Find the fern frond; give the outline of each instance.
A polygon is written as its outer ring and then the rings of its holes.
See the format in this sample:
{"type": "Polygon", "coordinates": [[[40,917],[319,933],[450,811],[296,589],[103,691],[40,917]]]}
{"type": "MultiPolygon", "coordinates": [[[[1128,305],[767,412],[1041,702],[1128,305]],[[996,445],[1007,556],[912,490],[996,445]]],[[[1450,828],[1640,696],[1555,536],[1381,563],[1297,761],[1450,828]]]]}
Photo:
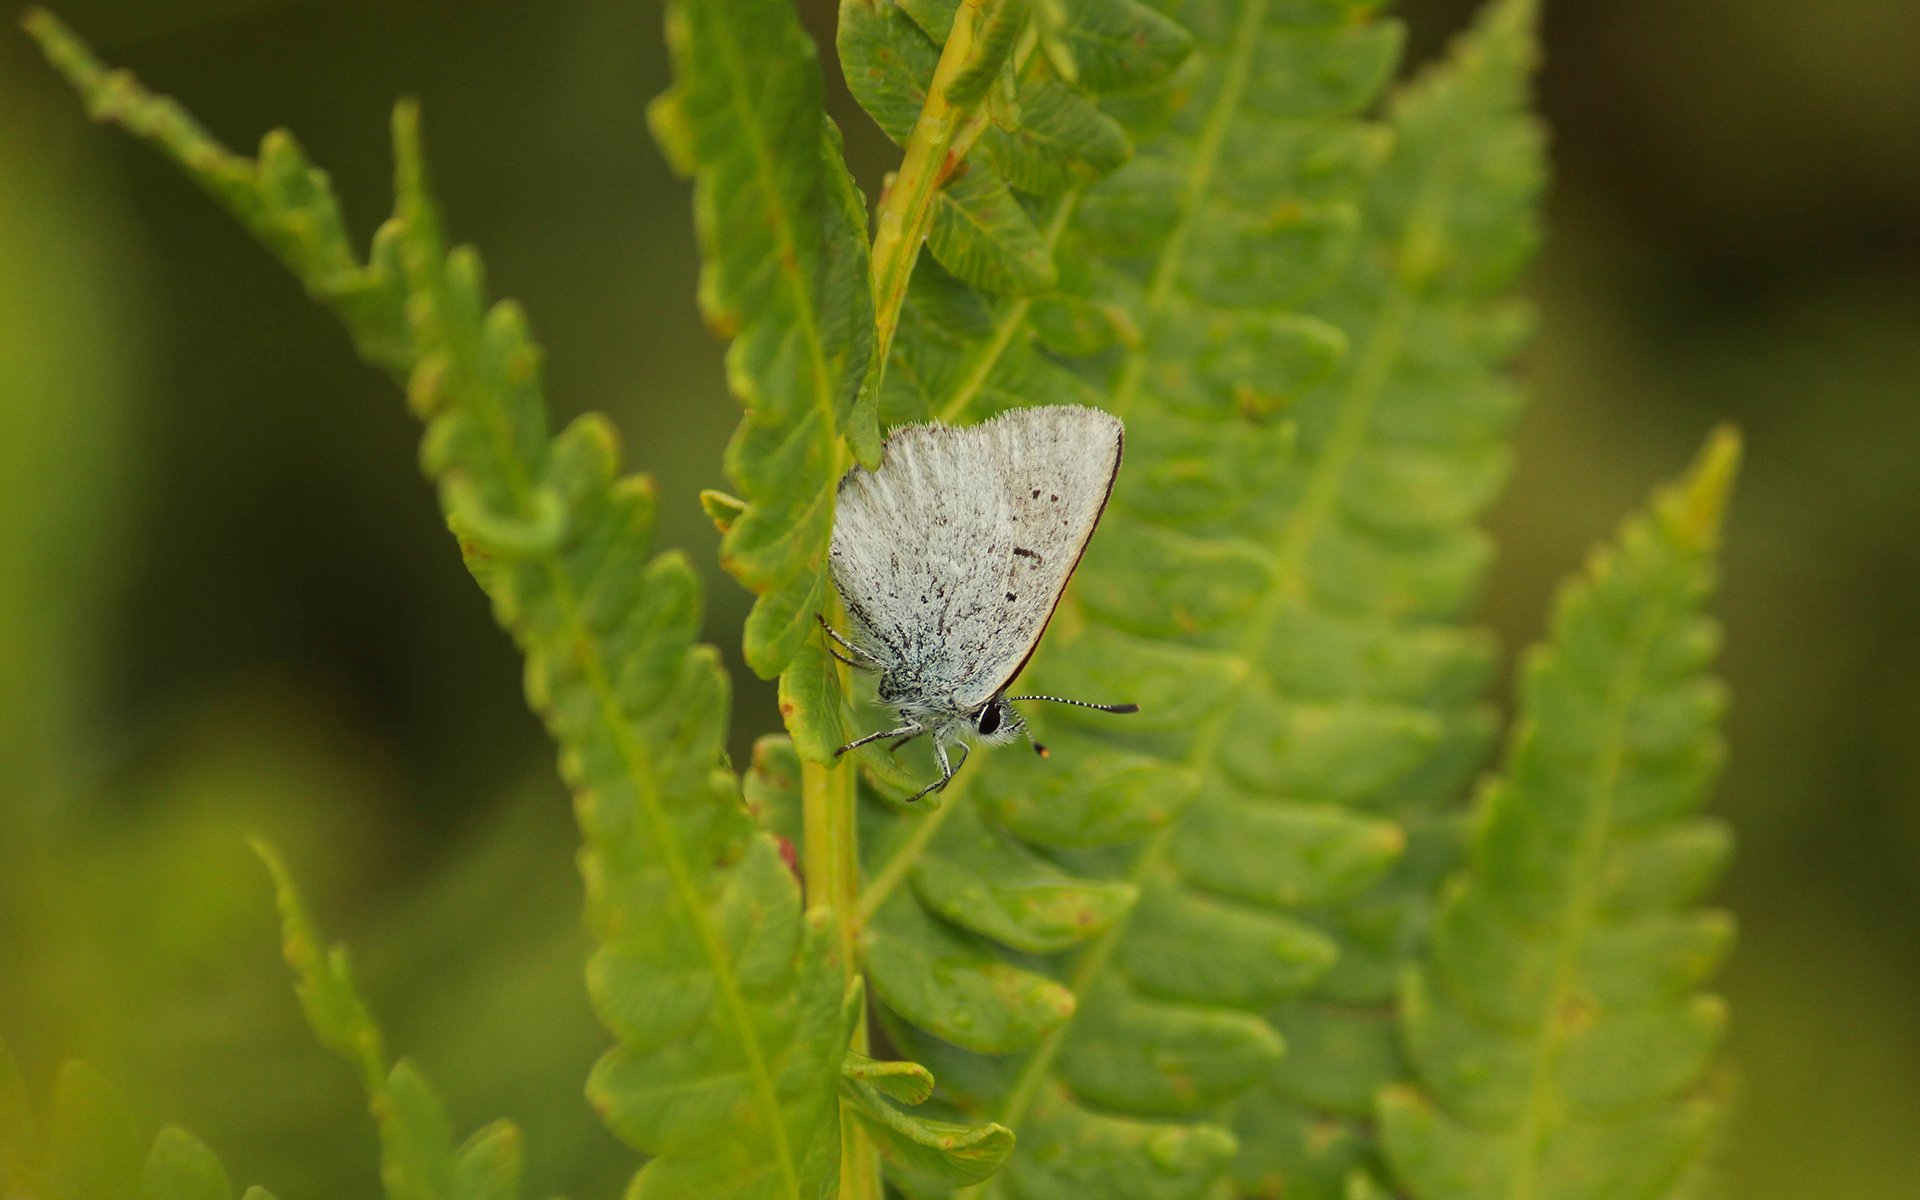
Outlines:
{"type": "Polygon", "coordinates": [[[865,205],[843,163],[838,132],[823,112],[820,67],[789,0],[728,0],[669,5],[667,26],[676,82],[648,108],[650,124],[672,164],[695,179],[695,214],[703,261],[700,298],[708,323],[731,340],[727,379],[747,412],[727,451],[726,470],[747,504],[722,537],[722,564],[759,598],[748,620],[742,651],[749,666],[766,679],[785,669],[824,606],[833,488],[843,466],[837,439],[846,431],[869,461],[878,454],[878,432],[871,401],[855,411],[854,400],[867,366],[873,333],[867,266],[865,205]]]}
{"type": "MultiPolygon", "coordinates": [[[[760,1196],[812,1200],[831,1190],[839,1168],[838,1078],[853,1019],[825,917],[802,915],[799,887],[772,838],[755,830],[723,755],[728,686],[711,649],[695,645],[701,606],[696,576],[680,554],[649,555],[654,506],[648,481],[618,474],[616,437],[605,419],[587,415],[550,438],[539,381],[539,352],[512,303],[487,304],[477,253],[445,249],[425,183],[413,106],[396,110],[397,204],[363,265],[347,243],[325,175],[307,164],[288,134],[269,134],[258,162],[228,154],[169,102],[147,94],[125,73],[107,73],[63,27],[41,12],[28,25],[97,113],[151,139],[241,217],[348,326],[370,357],[405,377],[410,405],[427,424],[421,455],[468,565],[527,659],[527,696],[557,741],[583,833],[589,926],[601,943],[588,972],[595,1008],[618,1042],[594,1069],[589,1094],[616,1134],[653,1157],[629,1190],[632,1197],[760,1196]]],[[[743,322],[732,371],[792,427],[747,421],[755,454],[769,430],[812,471],[791,477],[832,481],[832,419],[849,401],[831,387],[833,369],[859,373],[858,245],[790,246],[807,271],[801,288],[784,253],[758,260],[774,270],[759,286],[716,268],[707,290],[743,322]],[[814,341],[796,334],[805,297],[839,294],[851,260],[854,298],[817,308],[814,341]]],[[[798,193],[835,212],[851,208],[834,175],[795,164],[831,141],[816,111],[802,119],[783,109],[786,157],[773,159],[772,191],[706,188],[707,201],[760,196],[763,222],[789,194],[780,181],[815,180],[798,193]]],[[[696,166],[711,149],[694,102],[710,95],[695,85],[658,111],[696,166]]],[[[703,4],[679,37],[683,54],[735,10],[703,4]]],[[[807,75],[789,60],[766,79],[804,96],[807,75]]],[[[735,34],[796,46],[774,22],[735,34]]],[[[783,635],[763,618],[764,647],[777,648],[783,635]]],[[[812,228],[832,228],[818,210],[812,228]]]]}
{"type": "Polygon", "coordinates": [[[380,1134],[383,1182],[389,1200],[464,1200],[468,1197],[510,1200],[520,1193],[521,1135],[510,1121],[497,1121],[484,1127],[455,1149],[452,1127],[441,1101],[417,1066],[404,1058],[387,1068],[379,1030],[355,984],[344,946],[324,947],[288,870],[274,848],[256,839],[252,846],[271,874],[282,923],[283,955],[298,978],[296,989],[309,1024],[319,1040],[358,1069],[380,1134]]]}
{"type": "Polygon", "coordinates": [[[1404,983],[1400,1023],[1418,1084],[1390,1087],[1379,1101],[1384,1140],[1396,1177],[1419,1200],[1484,1200],[1577,1195],[1623,1200],[1683,1196],[1718,1112],[1706,1070],[1725,1024],[1724,1004],[1698,990],[1731,944],[1730,916],[1690,907],[1724,862],[1730,840],[1723,822],[1694,815],[1719,771],[1724,689],[1706,673],[1720,637],[1700,608],[1710,592],[1721,515],[1738,456],[1738,437],[1722,429],[1679,485],[1656,496],[1651,514],[1629,521],[1615,544],[1598,549],[1557,599],[1548,644],[1532,651],[1525,666],[1520,710],[1501,775],[1483,793],[1469,864],[1446,893],[1424,963],[1404,983]]]}
{"type": "Polygon", "coordinates": [[[957,1104],[1016,1128],[1022,1145],[989,1193],[1027,1196],[1050,1148],[1026,1119],[1042,1110],[1092,1120],[1174,1121],[1208,1149],[1168,1195],[1201,1195],[1235,1142],[1204,1119],[1233,1116],[1239,1187],[1313,1197],[1341,1195],[1349,1168],[1369,1157],[1372,1094],[1403,1071],[1392,1038],[1393,977],[1421,936],[1435,883],[1457,856],[1457,821],[1442,814],[1491,740],[1492,716],[1478,697],[1493,662],[1489,638],[1456,624],[1486,561],[1485,538],[1471,525],[1503,478],[1517,391],[1496,376],[1528,325],[1503,294],[1533,243],[1542,141],[1524,106],[1533,51],[1531,2],[1498,0],[1445,63],[1394,102],[1383,123],[1364,118],[1398,61],[1399,26],[1367,17],[1372,4],[1238,2],[1180,7],[1193,55],[1171,80],[1103,102],[1135,144],[1131,162],[1043,211],[1060,284],[1037,297],[997,298],[925,262],[908,297],[881,407],[886,419],[977,417],[1007,404],[1093,397],[1128,420],[1127,458],[1109,511],[1031,672],[1032,690],[1139,701],[1124,726],[1072,710],[1036,712],[1054,757],[992,756],[953,789],[931,835],[874,824],[878,881],[900,878],[940,936],[1000,944],[1007,967],[1066,982],[1078,1007],[1022,1058],[974,1061],[942,1011],[978,1007],[958,994],[913,1003],[868,949],[895,1042],[928,1065],[957,1104]],[[1035,963],[989,905],[951,903],[937,882],[948,830],[977,827],[1044,853],[1077,885],[1136,893],[1130,912],[1108,900],[1073,956],[1035,963]]]}
{"type": "MultiPolygon", "coordinates": [[[[143,1149],[126,1106],[113,1086],[85,1063],[69,1062],[60,1070],[44,1130],[34,1119],[21,1071],[4,1040],[0,1040],[0,1194],[19,1200],[125,1200],[136,1195],[145,1200],[232,1200],[232,1187],[217,1157],[198,1139],[177,1125],[162,1126],[149,1147],[143,1149]]],[[[243,1200],[274,1200],[263,1188],[250,1188],[243,1200]]]]}

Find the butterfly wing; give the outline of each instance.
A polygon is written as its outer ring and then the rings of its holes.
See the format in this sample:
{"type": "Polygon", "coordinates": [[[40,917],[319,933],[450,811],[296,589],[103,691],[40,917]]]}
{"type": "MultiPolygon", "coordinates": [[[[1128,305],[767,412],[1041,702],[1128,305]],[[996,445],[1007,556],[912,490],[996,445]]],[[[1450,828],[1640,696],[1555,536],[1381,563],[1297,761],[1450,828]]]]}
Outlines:
{"type": "Polygon", "coordinates": [[[964,430],[932,425],[903,428],[888,439],[879,471],[850,470],[839,491],[831,559],[835,582],[859,631],[922,707],[964,712],[984,704],[1009,683],[1034,649],[1104,509],[1122,454],[1122,423],[1108,414],[1074,405],[1019,409],[964,430]]]}

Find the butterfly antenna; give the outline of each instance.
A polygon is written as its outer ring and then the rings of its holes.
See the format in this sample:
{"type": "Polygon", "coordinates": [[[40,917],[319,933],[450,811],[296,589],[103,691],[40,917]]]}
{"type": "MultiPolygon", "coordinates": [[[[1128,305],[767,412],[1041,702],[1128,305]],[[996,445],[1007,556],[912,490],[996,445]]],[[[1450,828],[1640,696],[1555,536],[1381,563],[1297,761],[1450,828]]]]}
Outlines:
{"type": "Polygon", "coordinates": [[[1058,697],[1038,695],[1006,697],[1011,701],[1040,700],[1068,704],[1116,714],[1127,714],[1140,712],[1139,705],[1130,703],[1113,705],[1104,705],[1058,697]]]}

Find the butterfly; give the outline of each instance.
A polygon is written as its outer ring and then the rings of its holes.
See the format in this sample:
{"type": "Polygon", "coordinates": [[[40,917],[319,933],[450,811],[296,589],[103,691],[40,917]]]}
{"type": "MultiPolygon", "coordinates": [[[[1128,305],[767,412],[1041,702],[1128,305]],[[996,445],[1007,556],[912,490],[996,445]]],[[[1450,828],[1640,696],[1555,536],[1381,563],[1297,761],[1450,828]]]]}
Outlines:
{"type": "Polygon", "coordinates": [[[910,799],[943,789],[956,773],[947,748],[958,743],[963,764],[969,739],[997,745],[1025,736],[1044,757],[1013,702],[1044,699],[1117,713],[1138,712],[1137,704],[1096,704],[1057,697],[1005,695],[1036,647],[1103,513],[1122,459],[1123,424],[1110,414],[1079,406],[1046,406],[1014,410],[964,429],[933,423],[899,428],[886,440],[878,469],[853,468],[839,481],[829,569],[851,624],[846,637],[821,622],[845,654],[828,647],[843,663],[878,674],[877,699],[896,711],[900,724],[847,743],[836,755],[891,737],[900,744],[930,733],[941,777],[910,799]]]}

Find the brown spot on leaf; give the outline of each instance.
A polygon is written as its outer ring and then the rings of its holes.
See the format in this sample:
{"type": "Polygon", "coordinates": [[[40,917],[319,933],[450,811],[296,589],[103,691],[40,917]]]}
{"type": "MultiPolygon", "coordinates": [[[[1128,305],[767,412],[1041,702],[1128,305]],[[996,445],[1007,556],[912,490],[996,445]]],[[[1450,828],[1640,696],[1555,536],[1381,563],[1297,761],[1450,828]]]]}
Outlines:
{"type": "Polygon", "coordinates": [[[792,842],[785,837],[775,835],[776,842],[783,861],[796,880],[804,884],[804,875],[799,863],[796,850],[792,842]]]}

